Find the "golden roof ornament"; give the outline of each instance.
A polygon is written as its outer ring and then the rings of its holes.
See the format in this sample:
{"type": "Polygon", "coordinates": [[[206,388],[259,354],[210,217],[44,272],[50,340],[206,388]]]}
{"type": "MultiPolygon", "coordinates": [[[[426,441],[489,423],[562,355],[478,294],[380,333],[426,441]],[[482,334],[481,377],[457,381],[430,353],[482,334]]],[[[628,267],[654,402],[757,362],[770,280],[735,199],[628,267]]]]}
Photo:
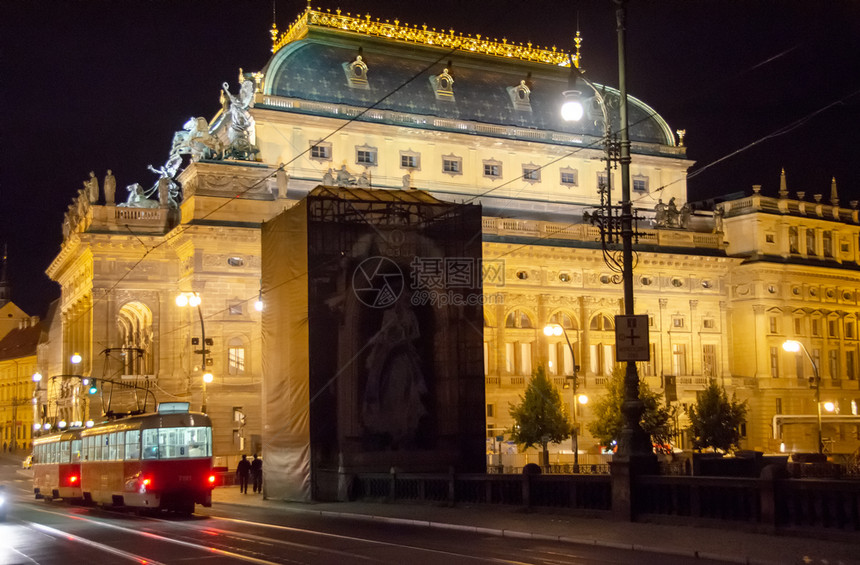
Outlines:
{"type": "MultiPolygon", "coordinates": [[[[372,20],[369,14],[363,17],[349,13],[343,14],[339,8],[333,13],[328,10],[324,11],[311,9],[310,2],[304,12],[278,38],[273,32],[273,43],[272,52],[275,53],[287,44],[302,38],[307,34],[310,27],[319,27],[336,29],[368,36],[377,37],[417,44],[429,45],[492,56],[517,59],[539,63],[566,66],[569,55],[553,47],[549,49],[535,46],[529,42],[525,45],[510,43],[505,39],[501,41],[488,39],[478,34],[474,37],[470,35],[456,34],[453,29],[438,31],[434,28],[428,29],[426,25],[414,26],[396,20],[372,20]]],[[[579,57],[578,48],[574,63],[578,65],[579,57]]]]}

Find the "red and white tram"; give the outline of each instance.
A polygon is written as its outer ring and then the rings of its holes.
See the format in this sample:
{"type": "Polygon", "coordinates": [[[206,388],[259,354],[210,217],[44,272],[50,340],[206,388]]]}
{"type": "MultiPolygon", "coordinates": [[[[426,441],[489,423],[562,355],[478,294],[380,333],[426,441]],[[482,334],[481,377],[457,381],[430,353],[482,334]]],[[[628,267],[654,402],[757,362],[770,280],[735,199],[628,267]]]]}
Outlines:
{"type": "Polygon", "coordinates": [[[38,437],[33,439],[33,462],[32,466],[34,486],[34,492],[37,498],[44,498],[50,501],[55,498],[61,498],[66,501],[76,501],[82,499],[81,482],[81,431],[79,429],[65,431],[47,436],[38,437]]]}
{"type": "MultiPolygon", "coordinates": [[[[195,503],[211,507],[211,493],[215,483],[215,476],[212,469],[212,431],[210,418],[204,414],[190,412],[188,403],[160,403],[157,413],[138,415],[106,422],[79,431],[80,453],[79,497],[85,501],[107,506],[118,507],[161,509],[189,513],[193,512],[195,503]]],[[[60,465],[49,461],[43,463],[34,452],[34,469],[39,465],[60,465]]]]}

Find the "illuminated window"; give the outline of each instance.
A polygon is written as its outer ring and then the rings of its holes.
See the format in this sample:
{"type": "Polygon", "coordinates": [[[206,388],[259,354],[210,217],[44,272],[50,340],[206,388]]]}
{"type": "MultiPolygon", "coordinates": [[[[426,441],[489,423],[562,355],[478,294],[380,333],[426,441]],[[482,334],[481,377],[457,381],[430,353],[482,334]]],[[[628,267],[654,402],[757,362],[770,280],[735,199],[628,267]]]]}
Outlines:
{"type": "Polygon", "coordinates": [[[578,172],[574,169],[569,168],[565,168],[561,169],[560,176],[560,181],[562,185],[569,186],[578,186],[578,172]]]}
{"type": "Polygon", "coordinates": [[[632,177],[633,190],[637,192],[647,192],[649,185],[649,181],[648,177],[636,175],[632,177]]]}
{"type": "Polygon", "coordinates": [[[234,338],[228,345],[228,352],[227,364],[228,374],[235,375],[240,375],[245,373],[245,349],[241,342],[238,338],[234,338]]]}
{"type": "Polygon", "coordinates": [[[534,165],[523,165],[522,168],[523,172],[522,175],[522,179],[529,182],[539,182],[541,178],[540,172],[540,168],[534,165]]]}
{"type": "Polygon", "coordinates": [[[687,375],[686,362],[686,344],[673,344],[672,348],[673,350],[673,355],[672,359],[674,375],[678,376],[687,375]]]}
{"type": "Polygon", "coordinates": [[[328,161],[331,160],[332,151],[331,150],[331,143],[318,141],[312,141],[310,149],[310,155],[311,159],[328,161]]]}
{"type": "Polygon", "coordinates": [[[401,151],[400,156],[401,168],[412,170],[416,169],[420,169],[420,154],[415,152],[407,151],[401,151]]]}
{"type": "Polygon", "coordinates": [[[356,163],[361,165],[372,166],[377,164],[377,152],[376,148],[365,146],[356,147],[356,163]]]}
{"type": "Polygon", "coordinates": [[[443,156],[443,172],[449,174],[453,175],[457,175],[462,174],[462,158],[452,155],[443,156]]]}
{"type": "Polygon", "coordinates": [[[487,178],[500,178],[502,174],[502,167],[501,163],[497,161],[485,160],[483,163],[483,176],[487,178]]]}

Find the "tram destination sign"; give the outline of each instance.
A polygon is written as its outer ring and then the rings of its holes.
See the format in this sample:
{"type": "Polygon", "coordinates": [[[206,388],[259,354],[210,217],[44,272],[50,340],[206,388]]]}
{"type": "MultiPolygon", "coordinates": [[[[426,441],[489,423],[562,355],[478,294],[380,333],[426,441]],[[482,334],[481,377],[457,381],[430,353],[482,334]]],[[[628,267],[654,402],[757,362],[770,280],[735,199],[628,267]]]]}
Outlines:
{"type": "Polygon", "coordinates": [[[617,362],[634,361],[649,361],[650,357],[648,315],[640,315],[626,316],[620,315],[615,317],[616,358],[617,362]]]}

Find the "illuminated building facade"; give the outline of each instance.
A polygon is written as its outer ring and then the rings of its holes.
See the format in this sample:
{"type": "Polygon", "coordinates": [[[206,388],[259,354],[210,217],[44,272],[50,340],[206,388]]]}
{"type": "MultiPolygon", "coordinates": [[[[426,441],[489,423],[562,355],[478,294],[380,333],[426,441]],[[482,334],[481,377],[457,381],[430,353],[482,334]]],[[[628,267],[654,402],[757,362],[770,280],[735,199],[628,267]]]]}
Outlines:
{"type": "MultiPolygon", "coordinates": [[[[580,371],[580,392],[598,398],[614,363],[614,316],[623,312],[621,287],[588,216],[600,202],[600,187],[617,186],[616,171],[607,176],[600,109],[592,101],[582,122],[566,123],[558,115],[570,72],[565,63],[582,66],[578,37],[576,53],[496,41],[308,8],[283,34],[273,29],[273,57],[260,73],[240,73],[238,94],[222,92],[222,109],[211,119],[192,119],[174,139],[174,149],[151,190],[130,184],[128,195],[115,193],[115,179],[80,194],[67,214],[62,250],[47,271],[63,288],[52,335],[63,342],[59,372],[138,383],[162,399],[204,400],[216,425],[215,454],[230,466],[239,452],[257,450],[265,433],[261,412],[264,379],[260,323],[254,304],[261,296],[260,227],[320,185],[405,191],[422,190],[445,202],[481,204],[485,295],[483,339],[488,438],[511,426],[507,405],[517,401],[536,365],[544,364],[561,389],[574,364],[563,337],[544,337],[543,325],[557,322],[567,330],[580,371]],[[173,301],[178,292],[198,292],[202,310],[176,308],[173,301]],[[81,368],[71,367],[66,359],[77,350],[85,357],[81,368]],[[200,377],[206,369],[215,377],[204,391],[200,377]],[[198,343],[202,323],[212,344],[198,343]]],[[[834,193],[828,204],[760,195],[719,204],[715,212],[686,206],[686,149],[666,122],[643,102],[630,97],[632,195],[637,214],[636,312],[649,315],[651,359],[639,372],[652,389],[660,390],[683,410],[712,377],[751,406],[743,447],[773,451],[783,442],[790,448],[811,450],[814,430],[807,420],[782,426],[773,439],[774,415],[813,415],[806,369],[778,348],[783,338],[798,337],[821,354],[822,373],[843,420],[827,423],[837,451],[857,449],[857,353],[858,221],[856,209],[840,207],[834,193]]],[[[613,125],[618,123],[616,90],[601,86],[613,125]]],[[[595,452],[594,441],[585,433],[580,449],[595,452]]],[[[52,404],[59,408],[73,402],[72,393],[52,404]]],[[[586,404],[577,421],[591,419],[586,404]]]]}

